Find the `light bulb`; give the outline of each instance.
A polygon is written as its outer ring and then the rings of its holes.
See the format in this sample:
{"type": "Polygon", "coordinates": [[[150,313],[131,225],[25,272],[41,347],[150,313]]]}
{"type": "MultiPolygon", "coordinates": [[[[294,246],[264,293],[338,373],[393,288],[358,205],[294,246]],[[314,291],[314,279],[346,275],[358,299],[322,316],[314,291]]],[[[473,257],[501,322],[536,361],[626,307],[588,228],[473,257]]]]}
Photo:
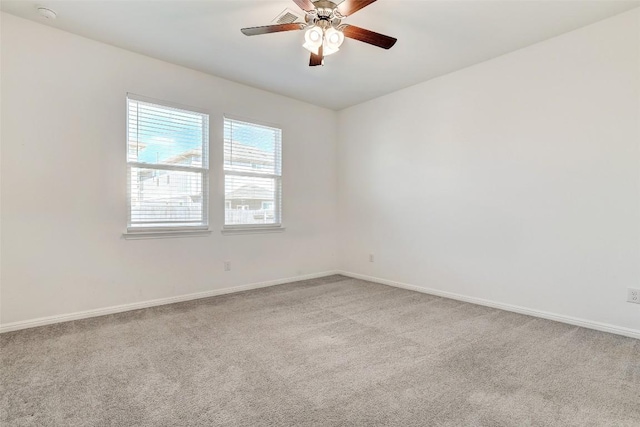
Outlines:
{"type": "Polygon", "coordinates": [[[318,42],[320,40],[321,36],[319,32],[320,31],[310,31],[309,33],[309,37],[310,41],[314,42],[318,42]]]}

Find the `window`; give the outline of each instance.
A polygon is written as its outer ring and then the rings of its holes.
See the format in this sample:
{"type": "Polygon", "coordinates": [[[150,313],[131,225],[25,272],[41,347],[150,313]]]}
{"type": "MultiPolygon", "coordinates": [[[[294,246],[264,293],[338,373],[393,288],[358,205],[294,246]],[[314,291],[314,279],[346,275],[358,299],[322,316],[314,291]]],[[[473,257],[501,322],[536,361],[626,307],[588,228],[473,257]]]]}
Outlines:
{"type": "Polygon", "coordinates": [[[128,231],[141,232],[175,230],[185,231],[207,228],[208,222],[208,138],[209,119],[207,114],[161,103],[136,96],[127,95],[127,119],[128,213],[128,231]]]}
{"type": "Polygon", "coordinates": [[[281,129],[224,117],[224,161],[225,183],[225,227],[229,228],[272,227],[281,225],[281,129]]]}

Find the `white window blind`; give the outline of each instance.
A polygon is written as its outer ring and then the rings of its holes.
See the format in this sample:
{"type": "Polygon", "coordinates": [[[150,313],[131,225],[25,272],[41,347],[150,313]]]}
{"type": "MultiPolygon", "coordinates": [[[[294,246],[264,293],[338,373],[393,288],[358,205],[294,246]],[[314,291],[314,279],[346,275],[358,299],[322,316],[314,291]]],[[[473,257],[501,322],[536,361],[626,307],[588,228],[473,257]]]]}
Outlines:
{"type": "Polygon", "coordinates": [[[225,183],[225,226],[229,228],[240,227],[276,226],[281,224],[281,159],[282,133],[281,129],[224,117],[224,161],[225,183]]]}
{"type": "Polygon", "coordinates": [[[208,214],[208,138],[209,118],[207,114],[149,101],[143,98],[130,95],[127,98],[127,119],[128,202],[129,206],[128,226],[129,230],[160,229],[189,229],[206,227],[208,214]]]}

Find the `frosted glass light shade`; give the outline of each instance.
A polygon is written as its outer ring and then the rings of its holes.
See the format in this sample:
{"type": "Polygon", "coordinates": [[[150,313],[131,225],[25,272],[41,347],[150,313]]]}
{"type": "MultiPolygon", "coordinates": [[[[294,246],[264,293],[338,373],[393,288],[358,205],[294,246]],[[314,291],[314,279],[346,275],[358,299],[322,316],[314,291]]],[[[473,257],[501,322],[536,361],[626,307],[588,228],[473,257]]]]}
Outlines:
{"type": "Polygon", "coordinates": [[[340,47],[344,40],[344,34],[340,31],[330,26],[325,32],[324,37],[324,43],[323,52],[325,56],[330,55],[338,51],[340,47]]]}
{"type": "Polygon", "coordinates": [[[322,29],[314,26],[308,29],[305,33],[305,42],[303,45],[304,48],[315,54],[318,54],[319,47],[322,45],[324,36],[322,29]]]}

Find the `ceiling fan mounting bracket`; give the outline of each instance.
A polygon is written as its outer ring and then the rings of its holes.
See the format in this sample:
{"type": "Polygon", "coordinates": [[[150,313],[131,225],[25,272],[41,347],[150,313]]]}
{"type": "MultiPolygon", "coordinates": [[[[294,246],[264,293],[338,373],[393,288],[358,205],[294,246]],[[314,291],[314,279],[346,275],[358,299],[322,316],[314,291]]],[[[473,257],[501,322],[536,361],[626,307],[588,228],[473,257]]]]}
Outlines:
{"type": "Polygon", "coordinates": [[[314,5],[317,11],[323,10],[325,12],[323,13],[333,14],[335,10],[336,11],[337,11],[337,7],[336,3],[333,2],[328,0],[319,0],[314,3],[314,5]]]}

